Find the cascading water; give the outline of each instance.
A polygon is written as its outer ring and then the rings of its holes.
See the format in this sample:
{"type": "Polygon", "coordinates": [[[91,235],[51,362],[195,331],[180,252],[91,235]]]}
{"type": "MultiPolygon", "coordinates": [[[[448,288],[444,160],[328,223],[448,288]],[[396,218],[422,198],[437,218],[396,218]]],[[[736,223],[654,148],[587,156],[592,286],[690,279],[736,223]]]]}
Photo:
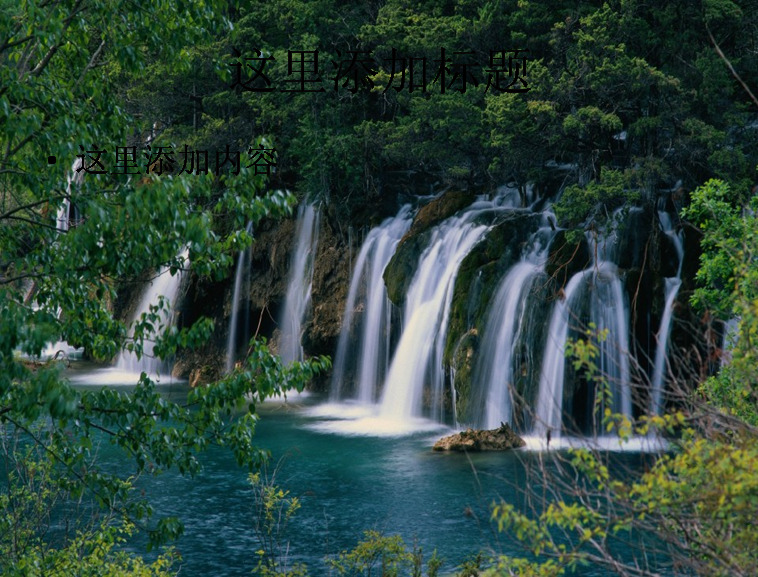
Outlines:
{"type": "Polygon", "coordinates": [[[651,379],[651,414],[658,415],[662,414],[663,404],[664,374],[667,362],[668,343],[673,319],[674,306],[681,284],[681,275],[684,253],[684,246],[681,231],[677,232],[671,216],[665,211],[658,212],[662,230],[671,240],[678,256],[678,265],[676,277],[665,277],[665,305],[658,332],[654,367],[651,379]]]}
{"type": "Polygon", "coordinates": [[[600,374],[607,382],[612,394],[612,410],[632,418],[632,406],[629,359],[629,314],[622,283],[615,264],[605,258],[613,257],[616,247],[615,233],[608,235],[605,244],[600,245],[595,237],[589,236],[590,249],[595,261],[589,268],[575,274],[569,281],[554,308],[549,327],[547,344],[542,366],[533,432],[537,437],[560,436],[563,426],[563,404],[566,360],[565,353],[573,322],[577,328],[586,327],[588,320],[598,337],[594,340],[598,351],[597,366],[600,374]],[[583,305],[588,305],[589,310],[586,318],[582,318],[583,305]]]}
{"type": "Polygon", "coordinates": [[[514,351],[526,314],[525,301],[533,282],[543,270],[543,266],[528,259],[513,266],[501,282],[493,302],[481,341],[477,363],[471,380],[486,391],[481,429],[493,429],[499,427],[501,423],[511,423],[513,402],[512,396],[514,351]]]}
{"type": "Polygon", "coordinates": [[[543,360],[533,430],[534,434],[540,438],[544,437],[547,433],[560,432],[562,424],[562,410],[565,364],[565,347],[568,339],[570,315],[577,291],[584,280],[584,271],[574,275],[570,280],[563,291],[560,301],[555,304],[548,331],[547,343],[543,360]]]}
{"type": "MultiPolygon", "coordinates": [[[[73,186],[82,184],[83,177],[83,173],[77,173],[76,169],[79,159],[73,164],[67,179],[66,194],[56,216],[56,229],[60,235],[68,232],[72,221],[76,221],[78,214],[76,207],[72,205],[70,198],[73,186]]],[[[59,341],[47,343],[40,354],[40,359],[45,360],[61,355],[65,358],[70,359],[83,356],[84,348],[74,348],[65,341],[59,340],[59,341]]],[[[59,306],[55,313],[56,318],[60,319],[61,315],[61,310],[59,306]]],[[[29,290],[29,297],[35,292],[34,282],[29,290]]],[[[32,307],[37,311],[37,306],[35,302],[32,307]]]]}
{"type": "Polygon", "coordinates": [[[331,399],[336,401],[343,397],[351,359],[357,361],[353,368],[356,385],[355,398],[362,403],[369,404],[375,401],[378,387],[387,372],[389,361],[390,314],[392,305],[388,297],[382,275],[400,240],[411,225],[411,205],[405,205],[395,217],[387,219],[378,227],[370,231],[360,250],[350,284],[335,360],[331,389],[331,399]],[[352,321],[360,306],[361,310],[358,322],[352,321]]]}
{"type": "Polygon", "coordinates": [[[603,262],[598,265],[596,274],[593,279],[590,321],[596,328],[599,335],[603,335],[597,344],[599,349],[598,366],[601,375],[607,380],[612,392],[613,410],[631,418],[632,414],[632,406],[629,359],[629,316],[622,282],[613,263],[603,262]]]}
{"type": "MultiPolygon", "coordinates": [[[[150,312],[150,306],[156,306],[161,296],[167,301],[166,305],[161,314],[161,320],[155,328],[157,334],[173,324],[173,309],[177,302],[183,276],[183,269],[179,269],[172,276],[169,267],[163,267],[158,274],[145,289],[135,313],[129,324],[132,324],[140,319],[142,315],[150,312]]],[[[138,359],[135,353],[125,350],[121,352],[116,363],[116,368],[121,371],[136,373],[146,372],[150,377],[158,377],[170,374],[170,363],[155,357],[153,353],[154,341],[145,339],[142,356],[138,359]]],[[[188,251],[186,248],[181,255],[186,267],[188,262],[188,251]]]]}
{"type": "Polygon", "coordinates": [[[303,361],[303,351],[301,343],[301,328],[310,302],[314,259],[316,254],[320,220],[319,213],[312,204],[302,204],[299,209],[297,221],[295,250],[292,257],[288,287],[281,316],[281,331],[279,352],[283,362],[303,361]]]}
{"type": "Polygon", "coordinates": [[[403,330],[386,378],[380,405],[380,417],[403,422],[422,415],[422,401],[425,388],[430,391],[431,417],[442,421],[442,400],[444,383],[443,354],[454,284],[461,262],[491,227],[477,223],[478,217],[484,213],[516,207],[519,200],[501,195],[490,201],[479,200],[459,215],[447,219],[433,229],[429,245],[420,257],[418,267],[409,287],[404,305],[403,330]]]}
{"type": "MultiPolygon", "coordinates": [[[[405,295],[401,331],[387,368],[389,318],[382,272],[409,224],[408,208],[369,233],[356,260],[335,361],[330,404],[320,406],[313,414],[333,421],[320,420],[314,428],[361,434],[397,435],[428,428],[432,424],[450,422],[445,407],[456,406],[455,390],[444,391],[446,381],[457,386],[457,381],[445,374],[445,354],[451,354],[451,374],[466,358],[474,360],[470,376],[463,374],[463,421],[479,428],[495,428],[505,421],[544,440],[548,433],[556,439],[567,432],[595,434],[597,442],[604,439],[599,421],[605,408],[633,418],[630,345],[631,334],[629,302],[620,266],[615,263],[631,258],[625,246],[640,252],[636,236],[620,236],[622,217],[641,209],[620,210],[613,216],[617,229],[601,235],[589,232],[575,263],[591,261],[585,269],[571,275],[550,309],[544,305],[547,292],[555,290],[545,271],[564,264],[550,247],[557,236],[549,209],[543,209],[541,225],[534,207],[522,209],[517,197],[503,193],[491,201],[480,200],[425,232],[426,247],[419,257],[405,295]],[[565,356],[568,341],[589,337],[598,353],[594,359],[602,383],[573,368],[565,356]],[[467,264],[468,289],[455,307],[456,344],[452,353],[446,350],[453,292],[461,263],[484,237],[488,246],[467,264]],[[486,260],[500,237],[487,235],[515,215],[513,234],[524,239],[513,238],[508,227],[497,228],[508,240],[502,261],[486,260]],[[521,252],[520,260],[508,268],[492,293],[495,262],[511,262],[521,252]],[[344,399],[360,401],[349,406],[332,404],[344,399]],[[478,324],[486,307],[485,323],[478,324]],[[491,294],[489,306],[481,299],[491,294]]],[[[561,443],[572,443],[569,435],[561,443]]]]}
{"type": "MultiPolygon", "coordinates": [[[[252,247],[248,247],[239,253],[235,276],[234,289],[232,300],[232,310],[230,320],[226,362],[225,368],[227,373],[231,372],[234,367],[238,345],[238,332],[246,347],[249,339],[249,320],[250,312],[248,296],[251,270],[252,266],[252,247]],[[242,299],[241,295],[245,295],[243,317],[240,322],[240,306],[242,299]]],[[[252,222],[248,222],[246,232],[251,235],[253,229],[252,222]]]]}
{"type": "MultiPolygon", "coordinates": [[[[68,232],[72,218],[72,205],[70,200],[72,185],[79,185],[82,183],[84,172],[77,172],[76,167],[81,162],[77,159],[72,166],[69,174],[67,178],[66,194],[62,203],[57,212],[56,221],[56,229],[62,233],[68,232]]],[[[77,218],[76,212],[76,207],[73,207],[74,219],[77,218]]]]}
{"type": "Polygon", "coordinates": [[[58,210],[57,214],[56,223],[56,227],[59,232],[67,232],[69,229],[69,213],[71,204],[69,198],[64,198],[63,202],[58,210]]]}
{"type": "Polygon", "coordinates": [[[512,267],[500,282],[488,311],[488,319],[481,337],[477,359],[471,379],[482,392],[481,400],[477,405],[482,416],[478,423],[479,428],[494,429],[505,423],[512,423],[515,351],[525,327],[533,313],[527,309],[528,298],[535,283],[543,274],[548,247],[553,234],[550,224],[551,213],[544,213],[541,227],[532,235],[522,260],[512,267]]]}

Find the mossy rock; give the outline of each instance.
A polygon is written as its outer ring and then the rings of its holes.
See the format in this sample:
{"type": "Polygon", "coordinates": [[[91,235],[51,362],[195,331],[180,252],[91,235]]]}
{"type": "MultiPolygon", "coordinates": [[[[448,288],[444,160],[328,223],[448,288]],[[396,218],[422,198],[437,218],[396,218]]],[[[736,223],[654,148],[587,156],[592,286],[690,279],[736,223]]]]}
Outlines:
{"type": "Polygon", "coordinates": [[[475,200],[474,192],[455,189],[451,189],[441,195],[419,209],[413,221],[409,230],[401,241],[403,243],[405,239],[419,234],[427,230],[458,212],[469,205],[475,200]]]}
{"type": "Polygon", "coordinates": [[[408,289],[417,267],[419,258],[428,243],[431,231],[425,232],[408,238],[398,246],[393,256],[384,271],[383,277],[387,290],[388,297],[396,306],[402,306],[408,289]]]}
{"type": "Polygon", "coordinates": [[[499,221],[471,251],[462,262],[456,279],[451,307],[445,351],[445,362],[449,365],[454,348],[463,335],[471,328],[482,330],[489,303],[499,282],[508,269],[520,258],[531,234],[539,227],[541,216],[521,211],[513,211],[500,216],[499,221]]]}
{"type": "Polygon", "coordinates": [[[512,430],[509,425],[503,423],[498,429],[488,430],[477,430],[469,429],[438,440],[433,447],[433,451],[462,452],[501,451],[519,448],[526,446],[526,442],[512,430]]]}
{"type": "Polygon", "coordinates": [[[415,273],[420,255],[426,247],[433,227],[472,203],[475,197],[472,192],[457,190],[449,190],[420,209],[416,215],[409,230],[401,240],[392,258],[385,269],[383,277],[385,282],[390,300],[398,306],[402,305],[410,283],[415,273]]]}
{"type": "Polygon", "coordinates": [[[475,359],[479,344],[479,336],[477,330],[473,329],[463,335],[459,340],[455,348],[453,356],[452,365],[455,368],[453,386],[456,392],[456,407],[457,413],[456,417],[458,421],[465,422],[469,421],[471,378],[475,359]]]}

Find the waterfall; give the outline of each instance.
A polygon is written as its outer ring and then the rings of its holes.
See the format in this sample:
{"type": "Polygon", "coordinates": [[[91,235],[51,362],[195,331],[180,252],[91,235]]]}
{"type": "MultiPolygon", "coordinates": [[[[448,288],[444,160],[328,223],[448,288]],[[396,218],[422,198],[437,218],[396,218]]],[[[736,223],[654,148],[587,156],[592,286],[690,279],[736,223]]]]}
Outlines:
{"type": "Polygon", "coordinates": [[[447,326],[455,280],[462,261],[491,227],[477,223],[477,217],[485,213],[514,207],[519,200],[510,195],[505,203],[505,196],[501,195],[490,201],[479,200],[461,214],[447,219],[433,229],[429,244],[420,257],[418,267],[409,287],[404,305],[403,330],[386,378],[380,405],[380,417],[387,419],[405,421],[422,415],[423,394],[426,387],[430,391],[429,402],[432,418],[442,421],[442,400],[445,377],[443,367],[443,351],[447,333],[447,326]]]}
{"type": "MultiPolygon", "coordinates": [[[[71,212],[72,206],[70,198],[73,184],[80,185],[82,184],[84,172],[77,173],[76,168],[80,162],[78,158],[73,164],[70,172],[67,177],[66,194],[61,205],[58,209],[56,219],[56,228],[59,233],[68,232],[71,221],[71,212]]],[[[77,219],[76,210],[74,206],[74,218],[77,219]]]]}
{"type": "Polygon", "coordinates": [[[511,267],[499,283],[487,314],[487,321],[481,336],[477,360],[471,378],[482,394],[477,405],[483,418],[478,421],[479,428],[494,429],[505,423],[512,423],[513,399],[515,375],[516,348],[533,313],[528,308],[529,297],[536,281],[543,274],[549,243],[553,235],[549,222],[552,214],[544,213],[542,227],[531,236],[528,249],[520,262],[511,267]]]}
{"type": "MultiPolygon", "coordinates": [[[[249,318],[250,314],[249,301],[249,291],[250,275],[252,264],[252,246],[240,251],[238,256],[232,300],[232,308],[230,320],[228,342],[227,341],[226,373],[232,372],[234,365],[238,346],[238,333],[239,325],[242,324],[241,338],[246,348],[249,338],[249,318]],[[244,315],[240,324],[239,316],[242,297],[244,294],[244,315]]],[[[250,221],[246,227],[246,233],[252,234],[253,225],[250,221]]]]}
{"type": "MultiPolygon", "coordinates": [[[[161,333],[173,324],[173,309],[177,301],[183,275],[183,270],[178,270],[172,276],[169,267],[163,267],[156,276],[145,289],[135,313],[130,321],[130,325],[139,320],[142,315],[150,312],[150,308],[157,305],[161,296],[167,301],[161,313],[161,319],[156,327],[154,324],[155,334],[161,333]]],[[[139,360],[135,353],[125,350],[121,352],[116,363],[116,368],[120,370],[135,373],[145,372],[152,377],[170,374],[170,363],[155,357],[153,353],[154,341],[146,339],[144,343],[142,356],[139,360]]],[[[188,261],[188,249],[185,249],[181,255],[185,268],[188,261]]]]}
{"type": "MultiPolygon", "coordinates": [[[[571,321],[577,327],[585,327],[587,323],[581,312],[585,307],[589,308],[588,321],[601,337],[594,342],[598,350],[597,366],[601,377],[605,379],[612,393],[612,410],[632,418],[632,406],[629,359],[629,314],[622,283],[615,264],[602,259],[589,268],[575,274],[569,281],[554,308],[549,327],[547,344],[541,372],[533,432],[538,437],[544,438],[549,433],[556,437],[560,436],[563,425],[563,403],[565,379],[565,349],[570,335],[571,321]]],[[[611,244],[606,247],[610,253],[614,252],[614,244],[610,238],[611,244]]],[[[594,244],[594,255],[600,255],[599,245],[594,244]]]]}
{"type": "Polygon", "coordinates": [[[303,204],[299,207],[296,229],[296,240],[295,249],[291,260],[290,273],[286,295],[281,316],[281,332],[279,352],[283,362],[303,361],[303,349],[300,341],[302,326],[310,302],[314,259],[316,254],[319,228],[319,213],[312,204],[303,204]]]}
{"type": "MultiPolygon", "coordinates": [[[[76,173],[76,167],[79,162],[78,158],[72,166],[67,178],[66,195],[57,211],[56,220],[56,231],[60,234],[69,232],[72,213],[75,221],[77,217],[76,207],[72,205],[70,198],[73,186],[82,184],[83,174],[76,173]]],[[[48,360],[61,355],[69,359],[81,357],[85,349],[72,347],[69,343],[63,340],[58,340],[54,342],[47,342],[45,346],[41,351],[39,358],[43,360],[48,360]]],[[[36,290],[36,283],[32,282],[24,301],[31,300],[36,290]]],[[[54,316],[60,320],[62,312],[61,307],[57,306],[54,316]]],[[[40,308],[36,302],[32,302],[32,309],[37,312],[40,308]]]]}
{"type": "Polygon", "coordinates": [[[681,275],[684,253],[683,241],[681,231],[677,232],[670,215],[664,211],[658,211],[662,231],[671,239],[677,253],[678,261],[677,273],[675,277],[666,277],[665,282],[665,305],[658,332],[654,366],[651,381],[651,414],[658,415],[662,414],[663,402],[664,374],[667,362],[668,343],[673,319],[674,306],[681,284],[681,275]]]}
{"type": "Polygon", "coordinates": [[[400,240],[411,226],[411,205],[405,205],[396,216],[385,220],[380,226],[370,231],[360,250],[352,276],[336,353],[331,388],[331,398],[335,401],[342,398],[348,377],[348,370],[352,367],[357,387],[354,395],[360,403],[369,404],[375,401],[378,387],[387,373],[390,350],[390,318],[391,306],[382,275],[400,240]],[[354,322],[355,313],[359,313],[358,321],[354,322]]]}
{"type": "Polygon", "coordinates": [[[549,432],[553,434],[559,434],[562,426],[562,409],[565,361],[565,347],[568,339],[570,314],[577,290],[585,279],[585,272],[583,271],[574,275],[567,284],[559,301],[555,305],[550,322],[545,353],[542,365],[537,403],[535,413],[534,434],[542,438],[549,432]]]}
{"type": "Polygon", "coordinates": [[[472,381],[485,390],[484,417],[480,428],[491,429],[499,427],[501,423],[510,423],[512,415],[513,353],[527,312],[524,304],[533,280],[542,272],[542,266],[528,261],[522,261],[512,267],[500,284],[488,315],[488,320],[483,332],[476,366],[474,370],[472,381]]]}
{"type": "Polygon", "coordinates": [[[628,417],[632,418],[632,405],[629,360],[629,332],[628,307],[625,301],[623,285],[615,267],[612,263],[604,262],[599,264],[593,278],[590,321],[599,333],[605,335],[597,344],[599,350],[598,365],[600,376],[606,379],[612,392],[613,412],[619,412],[628,417]]]}
{"type": "MultiPolygon", "coordinates": [[[[69,213],[71,204],[69,198],[65,197],[57,213],[56,224],[56,229],[60,232],[68,232],[69,228],[69,213]]],[[[69,183],[70,186],[70,180],[69,183]]]]}

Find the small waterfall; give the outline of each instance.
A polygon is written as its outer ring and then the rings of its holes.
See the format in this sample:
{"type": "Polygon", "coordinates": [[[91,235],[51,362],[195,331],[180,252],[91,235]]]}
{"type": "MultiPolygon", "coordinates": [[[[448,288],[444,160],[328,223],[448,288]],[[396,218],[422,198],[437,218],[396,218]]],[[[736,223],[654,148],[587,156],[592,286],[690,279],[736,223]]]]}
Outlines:
{"type": "Polygon", "coordinates": [[[612,393],[612,410],[632,418],[632,407],[629,356],[629,314],[622,283],[615,264],[605,258],[614,258],[617,248],[617,234],[613,232],[601,244],[596,236],[588,234],[588,241],[596,262],[588,268],[575,274],[569,281],[552,313],[545,354],[543,361],[533,432],[539,437],[544,437],[549,433],[559,437],[563,424],[563,393],[565,377],[565,350],[570,334],[570,321],[578,328],[586,326],[588,321],[602,338],[595,342],[598,352],[597,366],[601,376],[607,381],[612,393]],[[581,318],[588,305],[587,318],[581,318]]]}
{"type": "Polygon", "coordinates": [[[474,246],[483,238],[489,227],[477,223],[477,217],[485,213],[517,206],[518,198],[508,197],[508,202],[502,194],[491,201],[478,200],[462,214],[447,219],[433,229],[429,244],[420,257],[416,272],[408,290],[404,307],[403,330],[386,378],[380,405],[380,417],[402,422],[421,415],[424,389],[430,390],[429,402],[432,418],[442,421],[442,401],[445,378],[443,367],[443,353],[454,284],[461,263],[474,246]]]}
{"type": "Polygon", "coordinates": [[[360,250],[352,276],[336,353],[331,388],[331,397],[335,402],[343,396],[349,368],[355,370],[354,378],[357,384],[355,397],[362,403],[369,404],[375,401],[378,387],[387,373],[390,350],[390,318],[391,306],[382,275],[400,240],[411,226],[411,205],[405,205],[396,216],[385,220],[380,226],[370,231],[360,250]],[[361,314],[356,323],[353,319],[356,312],[361,314]]]}
{"type": "Polygon", "coordinates": [[[487,322],[482,333],[476,364],[471,378],[481,392],[481,397],[475,406],[481,407],[479,411],[482,417],[476,425],[481,428],[494,429],[505,423],[511,423],[514,404],[513,396],[515,383],[516,349],[533,312],[528,310],[529,297],[536,282],[543,274],[549,244],[553,234],[550,224],[551,213],[543,213],[543,225],[530,237],[528,249],[520,262],[514,265],[500,281],[487,314],[487,322]]]}
{"type": "MultiPolygon", "coordinates": [[[[150,312],[150,307],[157,305],[161,295],[167,302],[162,312],[161,320],[155,328],[154,335],[162,332],[173,324],[173,308],[176,304],[183,276],[183,270],[178,270],[175,274],[171,274],[169,267],[163,267],[158,274],[145,289],[135,313],[130,321],[130,325],[139,320],[142,315],[150,312]]],[[[139,360],[135,353],[125,350],[121,352],[116,363],[116,368],[122,371],[137,373],[145,372],[152,377],[158,377],[170,374],[171,367],[169,362],[156,358],[153,354],[154,341],[145,339],[142,356],[139,360]]],[[[188,261],[188,250],[185,250],[181,255],[186,267],[188,261]]]]}
{"type": "Polygon", "coordinates": [[[281,316],[281,332],[279,352],[284,363],[303,360],[303,351],[301,343],[301,335],[302,325],[310,302],[314,259],[317,250],[320,216],[313,204],[302,204],[299,209],[297,218],[295,250],[292,257],[287,291],[281,316]]]}
{"type": "MultiPolygon", "coordinates": [[[[70,197],[74,185],[82,185],[83,173],[79,174],[75,171],[79,160],[77,159],[72,166],[67,178],[66,195],[57,211],[56,220],[56,229],[58,234],[68,233],[73,219],[74,223],[79,215],[75,206],[71,203],[70,197]]],[[[39,358],[45,361],[61,355],[67,359],[78,358],[83,355],[84,349],[71,347],[64,339],[53,342],[48,342],[41,352],[39,358]]],[[[24,300],[28,302],[32,299],[36,290],[35,282],[32,282],[24,300]]],[[[55,317],[60,320],[62,312],[61,307],[56,307],[55,317]]],[[[39,310],[37,303],[33,302],[32,307],[35,311],[39,310]]]]}
{"type": "Polygon", "coordinates": [[[677,232],[671,216],[665,211],[658,211],[662,231],[670,238],[677,253],[678,263],[677,273],[675,277],[669,277],[665,279],[665,305],[658,332],[654,367],[651,382],[651,414],[656,415],[662,414],[663,406],[664,373],[666,368],[667,360],[668,344],[673,318],[674,305],[681,285],[681,276],[684,254],[684,246],[681,231],[677,232]]]}
{"type": "Polygon", "coordinates": [[[599,349],[598,364],[599,374],[607,380],[612,392],[613,410],[631,418],[632,410],[629,358],[629,330],[628,307],[625,301],[623,285],[615,267],[612,263],[605,262],[598,265],[598,270],[593,278],[592,295],[590,314],[590,321],[596,328],[599,334],[607,332],[607,336],[597,343],[599,349]]]}
{"type": "Polygon", "coordinates": [[[513,404],[512,394],[513,376],[513,354],[527,312],[524,304],[533,282],[543,270],[543,266],[527,260],[514,265],[501,282],[488,315],[488,320],[483,332],[476,366],[471,380],[486,391],[484,407],[484,417],[481,423],[481,429],[495,429],[502,423],[510,423],[513,404]]]}
{"type": "Polygon", "coordinates": [[[64,198],[63,202],[57,213],[56,223],[56,227],[59,232],[68,232],[70,222],[69,217],[69,213],[71,204],[69,198],[64,198]]]}
{"type": "Polygon", "coordinates": [[[560,433],[562,425],[562,409],[565,366],[565,348],[569,333],[570,312],[574,302],[577,291],[585,279],[585,272],[583,271],[574,275],[565,287],[560,301],[556,303],[550,322],[545,353],[543,359],[535,417],[534,430],[535,435],[542,438],[549,432],[556,435],[560,433]]]}
{"type": "MultiPolygon", "coordinates": [[[[249,287],[252,264],[252,246],[240,251],[238,256],[232,300],[232,308],[230,320],[226,362],[225,368],[227,374],[233,370],[238,348],[238,332],[240,332],[242,341],[246,347],[249,340],[249,319],[250,315],[249,300],[249,287]],[[244,314],[240,323],[240,311],[241,295],[245,295],[244,302],[244,314]]],[[[252,234],[253,225],[250,221],[245,228],[248,235],[252,234]]]]}
{"type": "MultiPolygon", "coordinates": [[[[69,231],[72,218],[72,206],[70,198],[73,184],[80,185],[82,184],[84,172],[77,173],[76,168],[80,161],[77,159],[73,164],[70,172],[67,177],[66,194],[61,205],[57,211],[56,222],[56,228],[58,232],[64,233],[69,231]]],[[[73,207],[74,219],[77,219],[77,214],[76,207],[73,207]]]]}

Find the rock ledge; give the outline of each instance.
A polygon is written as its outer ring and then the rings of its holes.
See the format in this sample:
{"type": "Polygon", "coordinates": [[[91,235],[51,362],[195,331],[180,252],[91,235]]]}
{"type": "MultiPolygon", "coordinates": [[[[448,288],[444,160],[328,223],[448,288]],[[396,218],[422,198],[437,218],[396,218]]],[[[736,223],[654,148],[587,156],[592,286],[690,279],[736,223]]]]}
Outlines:
{"type": "Polygon", "coordinates": [[[525,441],[514,432],[509,425],[502,423],[499,428],[491,430],[476,430],[470,429],[442,438],[433,445],[433,451],[466,451],[470,452],[491,451],[502,451],[525,446],[525,441]]]}

